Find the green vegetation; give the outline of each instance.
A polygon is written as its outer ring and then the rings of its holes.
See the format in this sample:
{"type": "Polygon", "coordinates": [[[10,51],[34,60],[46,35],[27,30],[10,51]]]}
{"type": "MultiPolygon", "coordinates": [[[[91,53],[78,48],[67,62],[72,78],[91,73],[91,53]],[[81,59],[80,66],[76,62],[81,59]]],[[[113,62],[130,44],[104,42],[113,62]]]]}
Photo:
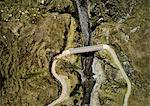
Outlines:
{"type": "MultiPolygon", "coordinates": [[[[17,106],[21,104],[26,105],[45,105],[57,99],[61,88],[49,73],[49,61],[52,60],[53,56],[57,54],[62,50],[72,47],[78,47],[83,45],[81,36],[79,23],[77,19],[78,18],[76,6],[71,0],[31,0],[1,0],[0,3],[0,81],[1,79],[0,88],[0,106],[15,105],[17,106]],[[68,38],[64,48],[64,38],[68,38]]],[[[149,105],[150,93],[150,75],[149,71],[150,67],[150,48],[149,43],[150,39],[149,34],[150,25],[149,2],[148,0],[139,1],[137,0],[119,0],[118,1],[110,0],[108,4],[106,0],[91,0],[91,19],[92,23],[95,28],[93,33],[92,40],[94,45],[99,44],[107,44],[112,45],[116,52],[132,83],[132,93],[129,102],[129,106],[145,106],[149,105]]],[[[107,105],[112,104],[116,106],[121,104],[123,101],[124,95],[126,91],[126,85],[113,61],[108,53],[104,51],[96,53],[95,56],[102,58],[102,67],[106,76],[106,82],[104,82],[99,90],[99,97],[101,105],[107,105]]],[[[75,71],[82,68],[81,59],[79,55],[73,55],[66,58],[69,60],[67,61],[60,60],[58,64],[57,71],[58,73],[66,76],[66,80],[70,88],[70,94],[72,91],[72,95],[68,101],[71,103],[79,101],[83,95],[83,87],[78,87],[81,81],[79,81],[79,74],[75,71]]]]}

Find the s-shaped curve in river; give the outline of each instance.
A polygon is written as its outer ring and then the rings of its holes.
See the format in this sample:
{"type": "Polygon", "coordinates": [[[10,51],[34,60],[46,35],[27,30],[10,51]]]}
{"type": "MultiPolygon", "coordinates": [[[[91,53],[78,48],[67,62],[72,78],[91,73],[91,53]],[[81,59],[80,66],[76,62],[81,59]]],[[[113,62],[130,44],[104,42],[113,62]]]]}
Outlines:
{"type": "Polygon", "coordinates": [[[68,55],[81,53],[90,52],[104,50],[106,50],[111,53],[112,56],[114,61],[118,67],[124,79],[126,80],[127,84],[127,89],[124,100],[123,106],[128,106],[128,101],[131,91],[131,83],[122,66],[115,52],[110,46],[105,44],[100,44],[102,45],[88,46],[76,48],[71,48],[62,52],[62,54],[58,55],[54,61],[53,60],[52,69],[52,73],[57,80],[61,83],[62,87],[62,92],[58,99],[57,99],[47,106],[53,106],[65,100],[68,96],[67,92],[68,93],[67,85],[63,77],[63,76],[57,74],[55,70],[56,64],[58,60],[57,59],[68,55]]]}

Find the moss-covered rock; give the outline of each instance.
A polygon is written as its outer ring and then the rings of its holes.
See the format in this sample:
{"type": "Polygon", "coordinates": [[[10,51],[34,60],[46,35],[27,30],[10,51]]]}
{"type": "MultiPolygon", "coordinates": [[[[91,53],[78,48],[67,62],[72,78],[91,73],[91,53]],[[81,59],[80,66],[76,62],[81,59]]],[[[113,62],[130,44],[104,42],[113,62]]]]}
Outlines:
{"type": "Polygon", "coordinates": [[[1,47],[0,51],[1,57],[0,61],[1,65],[1,70],[0,68],[1,75],[5,80],[2,81],[3,85],[1,89],[1,105],[5,105],[9,104],[14,105],[26,104],[31,105],[43,105],[47,103],[57,97],[58,95],[55,83],[51,76],[50,76],[48,71],[49,69],[49,62],[52,56],[60,52],[64,45],[64,39],[67,35],[70,28],[70,24],[71,18],[69,14],[63,14],[61,15],[57,13],[48,14],[50,13],[48,13],[35,24],[30,23],[24,23],[21,21],[15,21],[11,20],[8,22],[2,22],[1,31],[0,42],[1,40],[1,47]],[[45,92],[46,89],[47,93],[41,93],[44,91],[45,92]],[[53,94],[52,95],[52,91],[57,92],[53,94]]]}
{"type": "MultiPolygon", "coordinates": [[[[1,79],[0,88],[1,97],[0,95],[0,105],[4,106],[11,105],[36,105],[40,106],[48,104],[57,98],[60,93],[61,88],[49,73],[49,63],[52,58],[64,50],[73,47],[78,47],[82,46],[82,39],[79,25],[76,6],[72,0],[39,0],[35,1],[29,0],[22,1],[22,0],[5,0],[0,2],[0,81],[1,79]]],[[[99,44],[110,44],[115,50],[124,68],[132,83],[132,93],[129,101],[129,105],[134,106],[144,106],[149,105],[150,97],[149,89],[150,89],[149,75],[150,63],[150,46],[148,46],[150,40],[149,37],[149,19],[149,1],[147,0],[140,1],[134,0],[126,0],[128,1],[120,0],[116,1],[110,0],[91,0],[90,10],[91,16],[93,34],[92,39],[94,45],[99,44]]],[[[118,105],[122,104],[125,91],[126,84],[114,63],[109,53],[105,51],[94,54],[102,60],[102,65],[108,81],[104,82],[99,90],[99,96],[101,105],[109,105],[111,104],[118,105]]],[[[71,105],[79,102],[83,95],[83,90],[80,83],[79,73],[76,72],[77,68],[82,69],[81,59],[79,55],[73,55],[68,57],[67,56],[67,61],[60,60],[59,65],[61,67],[57,67],[57,71],[59,74],[66,75],[69,88],[70,86],[70,97],[68,101],[64,101],[62,104],[71,105]]]]}
{"type": "Polygon", "coordinates": [[[56,11],[60,13],[74,13],[75,11],[75,6],[73,2],[71,1],[73,0],[50,0],[52,1],[48,4],[47,9],[52,12],[56,12],[56,11]]]}
{"type": "MultiPolygon", "coordinates": [[[[149,101],[150,97],[149,92],[150,87],[149,85],[149,81],[150,57],[149,52],[150,49],[148,45],[150,40],[148,36],[149,36],[149,28],[150,30],[149,21],[149,12],[147,4],[147,1],[145,0],[142,5],[138,5],[133,11],[133,14],[123,21],[119,22],[107,22],[102,24],[96,28],[94,37],[93,37],[95,45],[96,44],[101,44],[101,42],[106,44],[110,44],[114,48],[117,53],[118,56],[121,61],[124,68],[132,83],[132,93],[130,98],[129,99],[129,105],[134,106],[144,106],[150,104],[149,101]],[[102,40],[104,39],[102,38],[108,38],[106,39],[102,40]]],[[[112,63],[111,60],[106,54],[107,53],[101,53],[100,57],[106,59],[104,58],[110,59],[106,62],[112,63]]],[[[112,71],[113,69],[109,70],[112,71]]]]}

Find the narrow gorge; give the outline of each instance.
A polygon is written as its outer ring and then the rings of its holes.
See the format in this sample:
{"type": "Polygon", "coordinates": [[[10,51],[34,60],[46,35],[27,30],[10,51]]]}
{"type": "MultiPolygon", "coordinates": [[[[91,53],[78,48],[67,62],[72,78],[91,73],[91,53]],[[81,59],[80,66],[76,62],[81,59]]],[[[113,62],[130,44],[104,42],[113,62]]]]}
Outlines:
{"type": "Polygon", "coordinates": [[[131,83],[132,90],[129,98],[128,99],[128,106],[146,106],[150,105],[150,75],[149,71],[150,67],[150,48],[149,44],[150,38],[150,22],[149,9],[150,5],[149,0],[80,0],[1,0],[0,3],[0,81],[0,106],[46,106],[56,101],[60,97],[63,92],[63,87],[62,83],[65,83],[67,87],[67,96],[55,104],[57,106],[82,106],[86,105],[115,106],[119,106],[124,105],[125,95],[130,95],[126,91],[131,88],[124,77],[111,54],[108,50],[99,50],[94,51],[94,45],[102,45],[100,44],[108,45],[114,50],[125,72],[131,83]],[[75,52],[77,49],[81,49],[81,47],[88,47],[80,53],[68,55],[61,58],[57,57],[64,53],[62,52],[67,50],[75,52]],[[64,82],[60,82],[51,71],[52,65],[57,59],[57,63],[55,69],[56,74],[62,78],[64,82]],[[92,52],[86,52],[92,50],[92,52]]]}

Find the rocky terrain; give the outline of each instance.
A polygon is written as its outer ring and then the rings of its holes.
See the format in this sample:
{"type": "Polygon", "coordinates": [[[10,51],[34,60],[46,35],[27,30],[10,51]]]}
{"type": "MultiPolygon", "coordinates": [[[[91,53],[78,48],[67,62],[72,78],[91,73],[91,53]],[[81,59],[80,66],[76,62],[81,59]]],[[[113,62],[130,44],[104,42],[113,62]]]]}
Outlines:
{"type": "MultiPolygon", "coordinates": [[[[74,0],[39,0],[35,1],[29,0],[1,0],[0,3],[0,96],[0,106],[45,106],[58,98],[61,92],[61,87],[58,81],[53,76],[51,73],[51,65],[54,57],[62,52],[62,51],[72,47],[79,47],[84,46],[77,8],[74,0]]],[[[132,84],[132,92],[129,101],[129,106],[146,106],[150,105],[150,51],[150,14],[149,10],[150,4],[148,0],[94,0],[89,0],[89,14],[92,33],[92,45],[101,44],[108,44],[112,46],[116,52],[132,84]]],[[[122,105],[123,100],[126,89],[126,82],[122,77],[116,65],[113,61],[109,53],[105,51],[94,53],[94,56],[100,64],[101,70],[103,74],[98,76],[105,76],[99,87],[97,93],[99,100],[99,104],[103,106],[118,106],[122,105]]],[[[57,106],[77,106],[84,99],[84,93],[81,74],[84,68],[82,63],[81,54],[69,56],[60,60],[56,69],[58,74],[65,75],[69,87],[70,97],[57,106]]]]}

